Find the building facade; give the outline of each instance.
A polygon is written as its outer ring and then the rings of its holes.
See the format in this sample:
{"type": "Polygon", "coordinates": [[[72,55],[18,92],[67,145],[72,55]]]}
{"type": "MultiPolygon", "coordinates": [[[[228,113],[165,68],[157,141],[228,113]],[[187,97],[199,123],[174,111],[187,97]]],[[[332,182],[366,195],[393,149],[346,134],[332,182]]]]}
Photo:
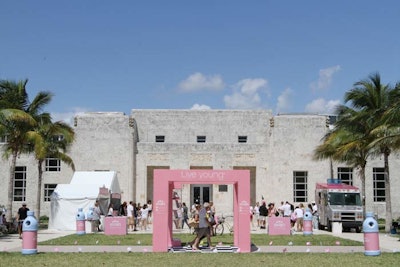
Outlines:
{"type": "MultiPolygon", "coordinates": [[[[74,124],[76,139],[69,153],[73,160],[77,171],[116,171],[122,192],[122,200],[144,203],[153,197],[153,169],[209,169],[218,170],[245,169],[250,171],[251,205],[263,198],[268,202],[288,201],[294,203],[309,203],[314,200],[315,183],[327,181],[333,172],[334,177],[357,186],[361,185],[356,170],[343,164],[327,161],[316,161],[312,160],[314,148],[320,144],[322,138],[329,130],[329,117],[324,115],[307,115],[303,114],[275,115],[266,110],[132,110],[130,115],[116,112],[94,113],[86,113],[75,117],[74,124]]],[[[232,185],[185,184],[176,191],[183,201],[190,205],[197,201],[214,201],[218,213],[232,213],[233,191],[232,185]]],[[[14,199],[13,210],[17,210],[23,201],[33,208],[37,190],[37,165],[32,155],[22,155],[18,158],[15,175],[13,195],[14,199]]],[[[385,201],[383,163],[381,158],[368,160],[366,171],[366,194],[365,198],[367,210],[376,212],[380,218],[385,216],[385,201]]],[[[50,195],[57,184],[69,183],[74,172],[57,159],[47,159],[43,180],[41,214],[49,214],[50,195]]],[[[399,180],[400,162],[399,155],[395,154],[390,157],[391,190],[393,218],[398,218],[400,214],[399,180]]],[[[7,185],[9,169],[9,161],[3,159],[0,166],[2,184],[7,185]]],[[[7,186],[2,186],[0,190],[0,205],[5,205],[7,201],[7,186]]]]}

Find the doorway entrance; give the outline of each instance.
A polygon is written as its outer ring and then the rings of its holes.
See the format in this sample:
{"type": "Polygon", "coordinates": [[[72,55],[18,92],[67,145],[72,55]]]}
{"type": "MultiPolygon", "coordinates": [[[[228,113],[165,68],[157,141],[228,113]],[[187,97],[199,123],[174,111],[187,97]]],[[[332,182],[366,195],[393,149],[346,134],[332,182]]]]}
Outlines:
{"type": "Polygon", "coordinates": [[[212,196],[213,194],[212,189],[212,185],[208,184],[193,184],[195,185],[191,185],[191,204],[195,204],[193,203],[199,204],[203,204],[203,203],[212,201],[212,196]]]}

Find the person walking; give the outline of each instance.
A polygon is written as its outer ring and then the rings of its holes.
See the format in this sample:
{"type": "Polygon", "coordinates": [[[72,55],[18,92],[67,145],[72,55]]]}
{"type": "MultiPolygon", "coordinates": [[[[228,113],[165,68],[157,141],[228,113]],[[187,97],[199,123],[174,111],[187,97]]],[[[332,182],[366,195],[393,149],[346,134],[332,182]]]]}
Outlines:
{"type": "Polygon", "coordinates": [[[191,228],[189,224],[188,223],[189,216],[188,215],[188,207],[187,207],[185,202],[183,202],[182,205],[183,220],[182,221],[182,229],[183,229],[185,224],[187,225],[189,229],[191,228]]]}
{"type": "Polygon", "coordinates": [[[203,237],[207,237],[208,245],[211,249],[211,241],[210,228],[211,224],[208,218],[208,211],[210,210],[210,206],[208,202],[204,202],[203,206],[199,212],[199,227],[197,233],[197,235],[194,241],[194,243],[192,247],[193,250],[197,250],[201,249],[199,247],[200,241],[203,237]]]}
{"type": "Polygon", "coordinates": [[[27,211],[29,211],[29,208],[27,208],[27,204],[26,203],[22,203],[22,207],[19,208],[16,218],[16,220],[18,224],[18,228],[19,238],[22,239],[22,225],[27,216],[27,211]]]}

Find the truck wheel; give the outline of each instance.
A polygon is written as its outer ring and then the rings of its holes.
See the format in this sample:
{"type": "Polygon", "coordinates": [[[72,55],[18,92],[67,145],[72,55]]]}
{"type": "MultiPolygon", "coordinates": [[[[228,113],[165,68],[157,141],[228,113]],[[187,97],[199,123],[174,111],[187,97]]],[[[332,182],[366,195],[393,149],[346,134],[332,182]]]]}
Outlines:
{"type": "Polygon", "coordinates": [[[360,227],[356,227],[356,233],[361,233],[361,227],[359,226],[360,227]]]}
{"type": "Polygon", "coordinates": [[[327,226],[327,230],[330,232],[332,232],[332,222],[329,220],[328,219],[327,226]]]}
{"type": "Polygon", "coordinates": [[[321,230],[325,230],[325,226],[320,224],[318,221],[318,229],[321,230]]]}

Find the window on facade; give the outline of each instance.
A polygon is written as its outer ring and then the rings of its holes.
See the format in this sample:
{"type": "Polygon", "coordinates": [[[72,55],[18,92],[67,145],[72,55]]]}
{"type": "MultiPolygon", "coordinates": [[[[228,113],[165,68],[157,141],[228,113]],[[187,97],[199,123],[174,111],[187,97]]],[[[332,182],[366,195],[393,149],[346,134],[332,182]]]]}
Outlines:
{"type": "Polygon", "coordinates": [[[228,185],[219,185],[218,188],[219,190],[217,191],[222,192],[228,192],[228,185]]]}
{"type": "Polygon", "coordinates": [[[247,143],[247,136],[238,136],[238,142],[241,143],[247,143]]]}
{"type": "Polygon", "coordinates": [[[155,138],[155,142],[165,142],[165,136],[159,135],[158,134],[155,138]]]}
{"type": "Polygon", "coordinates": [[[26,195],[26,166],[17,166],[16,165],[14,174],[13,193],[13,201],[25,201],[26,195]]]}
{"type": "Polygon", "coordinates": [[[4,136],[0,136],[0,143],[5,143],[3,144],[8,143],[8,135],[2,135],[4,136]]]}
{"type": "Polygon", "coordinates": [[[384,168],[373,168],[373,192],[374,202],[384,202],[386,201],[385,188],[385,181],[384,168]]]}
{"type": "Polygon", "coordinates": [[[338,179],[342,181],[342,183],[344,183],[349,185],[353,185],[353,168],[341,167],[339,167],[338,170],[338,179]]]}
{"type": "Polygon", "coordinates": [[[50,200],[51,195],[54,191],[57,185],[58,184],[44,184],[44,200],[45,202],[49,202],[50,200]]]}
{"type": "Polygon", "coordinates": [[[296,202],[307,202],[307,180],[308,180],[307,176],[307,172],[303,171],[294,171],[293,174],[293,197],[294,195],[293,201],[296,202]]]}
{"type": "Polygon", "coordinates": [[[61,163],[60,159],[52,158],[46,158],[45,171],[53,172],[57,172],[61,171],[61,163]]]}
{"type": "Polygon", "coordinates": [[[197,143],[205,143],[206,141],[206,136],[197,136],[197,143]]]}

